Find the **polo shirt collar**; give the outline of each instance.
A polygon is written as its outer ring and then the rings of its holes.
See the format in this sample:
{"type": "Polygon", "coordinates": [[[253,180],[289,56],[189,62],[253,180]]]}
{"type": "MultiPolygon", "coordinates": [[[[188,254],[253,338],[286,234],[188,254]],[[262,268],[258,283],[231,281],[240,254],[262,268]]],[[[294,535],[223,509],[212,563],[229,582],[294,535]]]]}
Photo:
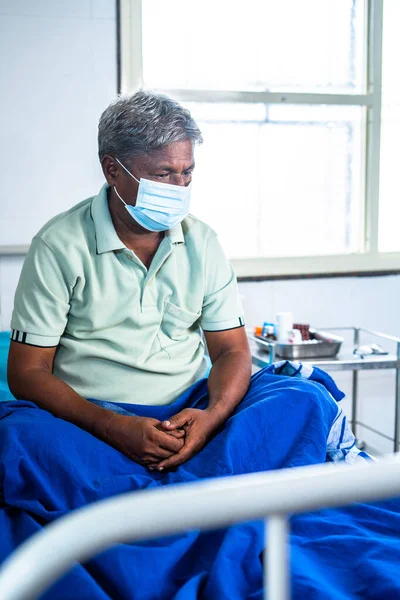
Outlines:
{"type": "MultiPolygon", "coordinates": [[[[110,187],[106,182],[101,189],[98,195],[93,199],[91,207],[91,214],[94,222],[97,248],[98,255],[110,251],[125,249],[125,246],[116,233],[112,220],[108,204],[107,190],[110,187]]],[[[176,244],[185,243],[182,226],[180,223],[166,233],[171,244],[176,244]]]]}
{"type": "Polygon", "coordinates": [[[182,225],[183,224],[179,223],[178,224],[167,232],[167,237],[168,237],[171,244],[178,244],[185,243],[184,235],[183,232],[182,225]]]}

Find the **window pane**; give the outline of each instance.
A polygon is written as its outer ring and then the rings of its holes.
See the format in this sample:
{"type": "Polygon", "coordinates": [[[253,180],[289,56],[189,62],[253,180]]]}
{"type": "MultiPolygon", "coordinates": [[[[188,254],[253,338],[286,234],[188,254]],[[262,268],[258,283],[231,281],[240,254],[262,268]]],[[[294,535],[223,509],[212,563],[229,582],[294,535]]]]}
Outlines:
{"type": "Polygon", "coordinates": [[[399,225],[400,219],[400,203],[398,199],[398,185],[399,155],[398,148],[400,136],[400,74],[398,64],[398,58],[400,51],[400,42],[398,28],[400,16],[400,3],[396,0],[385,0],[384,7],[383,38],[382,92],[380,175],[380,182],[379,245],[379,251],[400,251],[400,243],[399,225]]]}
{"type": "Polygon", "coordinates": [[[364,90],[365,0],[247,0],[243,2],[222,0],[143,0],[143,62],[145,86],[163,89],[185,88],[194,89],[268,90],[335,92],[358,93],[364,90]]]}
{"type": "Polygon", "coordinates": [[[186,103],[201,128],[204,138],[204,144],[196,149],[196,167],[193,180],[191,212],[214,228],[217,232],[225,250],[229,255],[245,257],[257,256],[259,252],[258,237],[259,193],[259,150],[260,128],[266,117],[266,107],[261,104],[226,104],[215,105],[186,103]]]}
{"type": "Polygon", "coordinates": [[[197,151],[191,212],[215,228],[227,253],[232,257],[283,256],[296,256],[355,252],[360,250],[361,197],[363,161],[364,108],[348,106],[229,105],[230,114],[220,105],[186,103],[203,131],[205,142],[197,151]],[[237,119],[232,114],[233,106],[237,107],[237,119]],[[248,119],[242,119],[245,111],[248,119]]]}

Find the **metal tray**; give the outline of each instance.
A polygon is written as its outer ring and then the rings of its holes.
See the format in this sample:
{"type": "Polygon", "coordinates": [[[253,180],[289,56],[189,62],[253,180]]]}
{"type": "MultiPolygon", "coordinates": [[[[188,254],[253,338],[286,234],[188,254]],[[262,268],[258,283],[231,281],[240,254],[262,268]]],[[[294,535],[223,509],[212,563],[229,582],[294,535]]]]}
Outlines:
{"type": "Polygon", "coordinates": [[[274,347],[275,354],[281,358],[291,359],[308,358],[324,358],[333,357],[337,355],[345,338],[334,334],[310,328],[310,332],[311,342],[305,342],[294,344],[289,343],[285,344],[273,341],[270,341],[258,336],[252,336],[255,341],[262,350],[269,351],[270,346],[274,347]]]}

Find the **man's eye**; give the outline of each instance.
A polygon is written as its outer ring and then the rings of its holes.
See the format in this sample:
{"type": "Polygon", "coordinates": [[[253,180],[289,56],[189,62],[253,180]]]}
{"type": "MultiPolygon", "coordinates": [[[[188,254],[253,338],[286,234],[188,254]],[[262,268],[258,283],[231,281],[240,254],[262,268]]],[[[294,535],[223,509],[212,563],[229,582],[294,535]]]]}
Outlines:
{"type": "Polygon", "coordinates": [[[192,176],[193,172],[193,170],[189,170],[191,171],[185,171],[184,174],[186,176],[192,176]]]}
{"type": "Polygon", "coordinates": [[[165,174],[157,174],[156,177],[163,178],[169,177],[168,176],[169,174],[167,173],[163,173],[165,174]]]}

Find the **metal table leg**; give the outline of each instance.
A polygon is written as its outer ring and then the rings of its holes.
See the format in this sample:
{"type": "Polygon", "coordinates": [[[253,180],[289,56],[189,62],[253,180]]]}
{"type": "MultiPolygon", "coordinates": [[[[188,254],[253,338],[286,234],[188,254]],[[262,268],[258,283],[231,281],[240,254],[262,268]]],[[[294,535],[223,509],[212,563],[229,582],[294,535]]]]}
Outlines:
{"type": "MultiPolygon", "coordinates": [[[[358,371],[354,369],[352,376],[352,419],[351,421],[353,433],[357,439],[356,433],[357,411],[358,389],[358,371]]],[[[359,345],[359,328],[354,328],[354,336],[353,341],[355,349],[359,345]]]]}
{"type": "Polygon", "coordinates": [[[357,422],[357,417],[358,395],[358,371],[353,371],[352,378],[353,379],[352,386],[352,421],[351,419],[352,426],[352,430],[355,437],[357,438],[356,432],[357,422]]]}
{"type": "Polygon", "coordinates": [[[399,433],[400,402],[400,343],[397,343],[397,360],[396,373],[395,396],[395,408],[394,431],[394,453],[399,451],[399,433]]]}

